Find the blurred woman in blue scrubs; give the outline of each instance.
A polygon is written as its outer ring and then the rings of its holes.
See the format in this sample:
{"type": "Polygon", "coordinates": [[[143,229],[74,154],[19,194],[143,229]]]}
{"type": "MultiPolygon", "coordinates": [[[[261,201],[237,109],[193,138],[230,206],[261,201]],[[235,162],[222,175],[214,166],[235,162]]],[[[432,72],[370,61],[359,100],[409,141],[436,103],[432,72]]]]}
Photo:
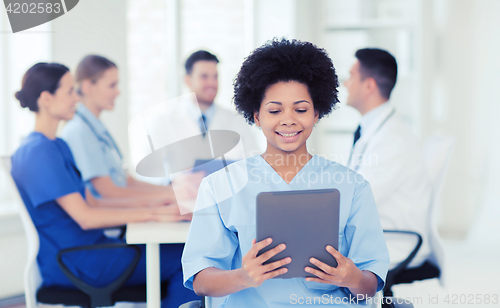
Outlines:
{"type": "MultiPolygon", "coordinates": [[[[36,114],[35,131],[27,136],[12,157],[12,175],[28,211],[36,227],[40,240],[40,247],[37,259],[44,286],[55,286],[74,287],[61,271],[56,260],[57,253],[63,249],[85,245],[104,243],[125,242],[120,239],[109,239],[103,233],[102,228],[117,226],[130,222],[153,221],[174,221],[183,219],[176,205],[146,207],[151,204],[151,199],[143,197],[127,198],[108,198],[96,199],[86,189],[69,147],[62,139],[56,137],[57,126],[61,120],[70,120],[74,115],[78,97],[74,91],[74,83],[67,67],[56,63],[38,63],[29,69],[24,76],[21,90],[15,94],[22,107],[28,108],[36,114]],[[144,205],[140,208],[127,208],[132,205],[144,205]]],[[[100,286],[106,285],[119,276],[125,269],[133,258],[133,252],[129,249],[93,250],[70,254],[64,261],[73,273],[91,285],[100,286]]],[[[183,245],[161,245],[161,279],[169,281],[168,297],[163,301],[164,307],[177,307],[182,303],[196,298],[195,294],[182,286],[182,276],[180,260],[183,245]]],[[[145,249],[142,244],[140,261],[126,285],[144,284],[146,280],[145,249]]]]}
{"type": "MultiPolygon", "coordinates": [[[[77,67],[75,75],[77,86],[77,92],[81,97],[81,103],[77,108],[75,117],[64,126],[61,136],[68,144],[75,158],[76,163],[88,188],[97,197],[126,197],[147,196],[153,198],[159,197],[174,201],[172,186],[159,186],[136,180],[127,173],[124,167],[123,155],[109,132],[99,118],[103,110],[110,111],[114,109],[116,97],[121,93],[118,88],[119,78],[117,65],[104,57],[96,55],[89,55],[82,59],[77,67]]],[[[192,174],[183,180],[185,192],[191,192],[190,197],[194,198],[199,184],[202,178],[202,174],[192,174]]]]}
{"type": "MultiPolygon", "coordinates": [[[[280,307],[304,304],[309,307],[332,305],[344,307],[358,306],[357,299],[370,297],[383,288],[389,263],[389,257],[375,203],[369,184],[362,176],[339,164],[308,152],[306,142],[319,119],[329,114],[338,102],[337,94],[338,81],[333,64],[325,51],[310,43],[284,39],[270,41],[255,50],[244,62],[234,82],[234,104],[247,121],[260,127],[267,140],[267,148],[264,153],[229,165],[227,169],[216,172],[206,177],[201,184],[191,225],[182,260],[185,286],[194,290],[197,294],[215,297],[228,296],[222,307],[280,307]],[[259,251],[273,242],[268,238],[256,243],[256,197],[261,192],[337,188],[340,193],[339,251],[330,246],[324,248],[339,262],[336,268],[310,257],[311,266],[304,267],[304,274],[309,273],[312,278],[272,279],[286,273],[285,265],[295,261],[286,255],[286,244],[272,243],[277,246],[259,256],[259,251]],[[280,260],[264,265],[268,259],[284,251],[280,260]],[[235,195],[227,196],[232,187],[241,188],[235,195]]],[[[360,300],[359,305],[369,304],[360,300]]]]}

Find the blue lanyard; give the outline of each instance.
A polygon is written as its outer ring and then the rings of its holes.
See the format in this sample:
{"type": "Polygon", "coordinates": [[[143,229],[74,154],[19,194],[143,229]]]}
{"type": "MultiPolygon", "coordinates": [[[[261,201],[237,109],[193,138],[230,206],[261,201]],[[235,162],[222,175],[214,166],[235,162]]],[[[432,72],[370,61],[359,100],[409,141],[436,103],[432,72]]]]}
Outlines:
{"type": "Polygon", "coordinates": [[[120,166],[123,167],[123,159],[122,155],[114,141],[110,136],[109,140],[111,141],[111,144],[104,138],[100,135],[92,124],[82,113],[77,110],[76,109],[76,114],[84,121],[91,130],[98,140],[110,149],[115,159],[120,166]]]}

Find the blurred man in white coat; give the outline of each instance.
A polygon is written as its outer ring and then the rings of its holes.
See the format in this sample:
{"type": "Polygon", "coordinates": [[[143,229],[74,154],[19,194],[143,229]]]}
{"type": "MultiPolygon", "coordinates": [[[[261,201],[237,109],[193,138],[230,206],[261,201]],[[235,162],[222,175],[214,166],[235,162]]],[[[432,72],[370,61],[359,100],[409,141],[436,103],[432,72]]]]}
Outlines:
{"type": "MultiPolygon", "coordinates": [[[[233,148],[230,152],[225,153],[225,158],[229,160],[237,160],[256,155],[260,153],[253,135],[250,129],[250,125],[246,123],[243,117],[219,106],[214,102],[218,91],[218,71],[217,66],[219,61],[216,56],[204,50],[200,50],[190,55],[185,63],[185,67],[186,73],[184,79],[185,83],[189,89],[195,95],[191,95],[190,99],[181,102],[176,111],[170,115],[170,121],[178,122],[177,126],[184,134],[201,136],[202,139],[209,139],[206,135],[209,130],[225,130],[237,132],[240,138],[242,147],[238,149],[233,148]]],[[[192,158],[203,159],[209,159],[212,157],[204,157],[199,152],[192,158]]],[[[176,162],[180,162],[180,159],[175,159],[176,162]]],[[[184,156],[182,160],[187,162],[184,156]]],[[[183,155],[189,154],[184,152],[183,155]]]]}
{"type": "Polygon", "coordinates": [[[166,175],[156,171],[163,168],[157,165],[156,161],[151,161],[151,167],[147,170],[153,170],[155,175],[140,174],[145,176],[143,180],[158,184],[167,184],[188,169],[192,168],[197,160],[208,161],[214,159],[223,159],[227,162],[247,158],[261,153],[254,138],[250,125],[246,123],[243,117],[219,106],[214,103],[218,90],[218,73],[217,66],[219,61],[215,55],[203,50],[199,50],[188,57],[185,64],[186,73],[184,80],[191,93],[170,100],[153,106],[144,111],[135,121],[137,125],[129,133],[133,147],[132,158],[135,165],[152,155],[153,150],[162,153],[166,175]],[[225,134],[216,133],[224,130],[225,134]],[[147,129],[141,129],[144,124],[147,129]]]}
{"type": "MultiPolygon", "coordinates": [[[[389,101],[391,92],[396,83],[397,73],[397,64],[395,58],[385,50],[368,48],[358,50],[355,55],[357,59],[351,69],[349,78],[344,84],[349,93],[347,104],[358,110],[362,116],[359,126],[355,133],[353,147],[348,163],[348,167],[361,174],[370,182],[377,205],[383,229],[388,230],[404,230],[418,232],[423,238],[423,243],[418,253],[411,263],[410,267],[422,266],[430,254],[428,239],[428,213],[430,202],[431,187],[425,169],[421,148],[418,141],[409,128],[389,101]]],[[[391,267],[404,260],[410,253],[416,242],[411,239],[395,239],[388,237],[387,242],[391,259],[391,267]]]]}

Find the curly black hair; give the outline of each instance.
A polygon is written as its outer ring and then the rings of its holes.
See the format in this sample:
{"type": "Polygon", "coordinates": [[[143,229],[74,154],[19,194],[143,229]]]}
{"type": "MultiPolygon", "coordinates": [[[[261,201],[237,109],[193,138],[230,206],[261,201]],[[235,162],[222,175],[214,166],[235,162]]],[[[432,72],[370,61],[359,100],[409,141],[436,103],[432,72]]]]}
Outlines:
{"type": "Polygon", "coordinates": [[[254,112],[259,110],[266,91],[268,87],[279,82],[296,81],[306,85],[313,102],[314,109],[319,113],[319,118],[329,114],[338,102],[338,90],[339,82],[332,62],[325,50],[317,47],[311,43],[297,40],[278,39],[274,38],[255,50],[245,59],[239,72],[233,81],[234,89],[233,102],[238,112],[243,115],[249,124],[254,124],[254,112]]]}

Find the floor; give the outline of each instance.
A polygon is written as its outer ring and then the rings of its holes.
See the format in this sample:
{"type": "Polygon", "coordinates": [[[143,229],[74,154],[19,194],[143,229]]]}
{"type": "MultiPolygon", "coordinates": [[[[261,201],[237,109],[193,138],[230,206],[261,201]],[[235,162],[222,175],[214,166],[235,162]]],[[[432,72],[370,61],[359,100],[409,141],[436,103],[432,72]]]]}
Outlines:
{"type": "Polygon", "coordinates": [[[397,297],[411,298],[416,308],[434,308],[439,307],[472,308],[500,307],[500,192],[497,188],[500,183],[500,177],[494,188],[490,189],[491,195],[485,199],[485,205],[478,215],[465,240],[445,240],[444,243],[446,256],[445,281],[444,287],[435,279],[428,281],[416,282],[412,284],[396,286],[392,289],[397,297]]]}
{"type": "Polygon", "coordinates": [[[17,296],[12,298],[4,299],[0,300],[0,307],[5,308],[25,308],[25,303],[24,296],[17,296]]]}
{"type": "Polygon", "coordinates": [[[500,245],[479,245],[475,244],[470,241],[453,241],[449,240],[445,242],[447,266],[445,274],[445,287],[441,286],[437,279],[426,281],[416,282],[412,284],[396,286],[393,289],[395,296],[403,298],[410,298],[416,308],[421,308],[452,307],[456,308],[489,307],[500,307],[500,264],[499,260],[500,252],[500,245]]]}

